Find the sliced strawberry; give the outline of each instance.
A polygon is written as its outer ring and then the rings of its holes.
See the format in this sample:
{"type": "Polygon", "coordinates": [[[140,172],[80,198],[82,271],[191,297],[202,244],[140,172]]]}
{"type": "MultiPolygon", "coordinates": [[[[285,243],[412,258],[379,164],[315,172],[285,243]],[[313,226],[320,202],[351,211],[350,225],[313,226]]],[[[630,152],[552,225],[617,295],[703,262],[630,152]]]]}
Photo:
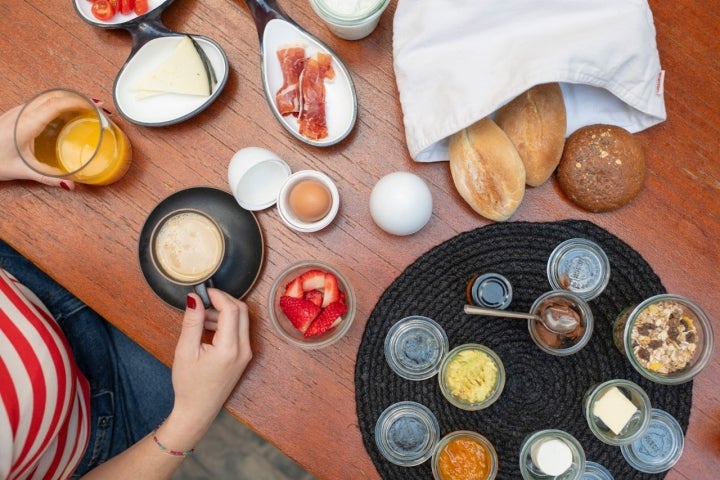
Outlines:
{"type": "Polygon", "coordinates": [[[309,326],[304,333],[305,337],[309,337],[322,335],[337,325],[342,321],[342,315],[346,312],[347,307],[344,303],[337,301],[331,303],[326,307],[322,311],[317,317],[309,326]]]}
{"type": "Polygon", "coordinates": [[[295,279],[290,282],[286,285],[285,295],[296,298],[303,298],[304,292],[302,286],[302,282],[300,277],[296,277],[295,279]]]}
{"type": "Polygon", "coordinates": [[[289,296],[282,296],[280,299],[280,307],[293,325],[301,332],[305,333],[308,328],[320,313],[322,309],[310,301],[302,298],[297,298],[289,296]]]}
{"type": "Polygon", "coordinates": [[[312,290],[320,290],[324,288],[325,281],[324,278],[325,274],[322,270],[314,269],[306,272],[300,276],[302,283],[302,287],[304,292],[308,292],[312,290]]]}
{"type": "Polygon", "coordinates": [[[323,293],[319,290],[312,290],[304,293],[304,297],[305,299],[310,301],[316,305],[320,307],[322,305],[323,299],[323,293]]]}
{"type": "Polygon", "coordinates": [[[322,307],[326,307],[330,304],[339,300],[340,298],[340,292],[337,279],[334,274],[327,272],[324,276],[324,287],[322,307]]]}

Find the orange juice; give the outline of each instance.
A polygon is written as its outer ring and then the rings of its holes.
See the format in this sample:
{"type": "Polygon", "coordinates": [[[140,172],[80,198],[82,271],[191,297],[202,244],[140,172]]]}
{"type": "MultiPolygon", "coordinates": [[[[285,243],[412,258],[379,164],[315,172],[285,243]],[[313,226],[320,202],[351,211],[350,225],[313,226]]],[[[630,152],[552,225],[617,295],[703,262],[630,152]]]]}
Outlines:
{"type": "Polygon", "coordinates": [[[131,147],[127,138],[119,128],[109,121],[107,125],[101,125],[101,121],[95,114],[84,114],[71,119],[59,132],[56,144],[56,155],[60,167],[70,173],[74,172],[73,179],[82,183],[98,185],[104,185],[112,183],[120,179],[129,168],[131,159],[131,147]],[[99,146],[97,140],[102,135],[99,146]]]}
{"type": "Polygon", "coordinates": [[[35,139],[34,148],[35,157],[43,164],[43,173],[59,176],[67,176],[80,183],[99,185],[110,184],[120,179],[127,171],[131,162],[131,146],[126,136],[116,125],[104,118],[100,120],[94,110],[65,112],[47,125],[42,133],[35,139]]]}

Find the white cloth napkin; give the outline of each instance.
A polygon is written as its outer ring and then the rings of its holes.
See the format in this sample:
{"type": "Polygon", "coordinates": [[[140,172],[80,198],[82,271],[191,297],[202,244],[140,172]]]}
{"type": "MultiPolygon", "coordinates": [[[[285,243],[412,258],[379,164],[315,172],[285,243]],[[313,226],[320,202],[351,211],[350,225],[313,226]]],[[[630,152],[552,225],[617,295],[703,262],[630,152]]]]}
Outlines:
{"type": "Polygon", "coordinates": [[[666,116],[663,92],[664,73],[661,68],[655,38],[653,19],[647,0],[399,0],[394,19],[393,47],[394,65],[409,152],[415,161],[448,160],[447,140],[450,135],[486,116],[534,85],[551,82],[560,82],[566,104],[569,134],[582,126],[597,123],[618,125],[634,133],[664,121],[666,116]]]}

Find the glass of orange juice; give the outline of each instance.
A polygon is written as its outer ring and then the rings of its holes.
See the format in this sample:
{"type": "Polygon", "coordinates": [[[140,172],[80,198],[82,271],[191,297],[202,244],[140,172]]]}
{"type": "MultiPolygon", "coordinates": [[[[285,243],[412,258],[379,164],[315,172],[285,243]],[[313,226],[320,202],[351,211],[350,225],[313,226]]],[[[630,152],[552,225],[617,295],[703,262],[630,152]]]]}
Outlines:
{"type": "Polygon", "coordinates": [[[16,121],[14,131],[15,146],[20,156],[30,168],[44,175],[67,178],[79,183],[95,185],[107,185],[119,180],[129,169],[132,156],[132,148],[127,136],[95,103],[85,96],[72,90],[58,88],[41,92],[26,103],[21,110],[16,121]]]}

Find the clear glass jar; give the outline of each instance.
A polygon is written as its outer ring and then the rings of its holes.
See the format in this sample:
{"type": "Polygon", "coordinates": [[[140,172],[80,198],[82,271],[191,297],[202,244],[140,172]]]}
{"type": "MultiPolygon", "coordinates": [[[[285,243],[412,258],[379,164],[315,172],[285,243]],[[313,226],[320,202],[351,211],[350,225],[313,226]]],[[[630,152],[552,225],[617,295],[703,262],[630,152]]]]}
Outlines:
{"type": "Polygon", "coordinates": [[[346,40],[359,40],[371,34],[376,27],[384,10],[388,7],[390,0],[309,0],[311,7],[335,35],[346,40]]]}
{"type": "Polygon", "coordinates": [[[528,436],[523,443],[520,453],[519,460],[520,471],[524,480],[536,480],[552,478],[563,480],[581,480],[585,470],[586,459],[583,447],[575,437],[562,430],[550,429],[535,432],[528,436]],[[559,445],[562,451],[556,450],[540,454],[540,450],[543,445],[552,447],[552,443],[559,445]],[[549,471],[543,469],[555,468],[561,464],[568,467],[560,473],[549,471]]]}

